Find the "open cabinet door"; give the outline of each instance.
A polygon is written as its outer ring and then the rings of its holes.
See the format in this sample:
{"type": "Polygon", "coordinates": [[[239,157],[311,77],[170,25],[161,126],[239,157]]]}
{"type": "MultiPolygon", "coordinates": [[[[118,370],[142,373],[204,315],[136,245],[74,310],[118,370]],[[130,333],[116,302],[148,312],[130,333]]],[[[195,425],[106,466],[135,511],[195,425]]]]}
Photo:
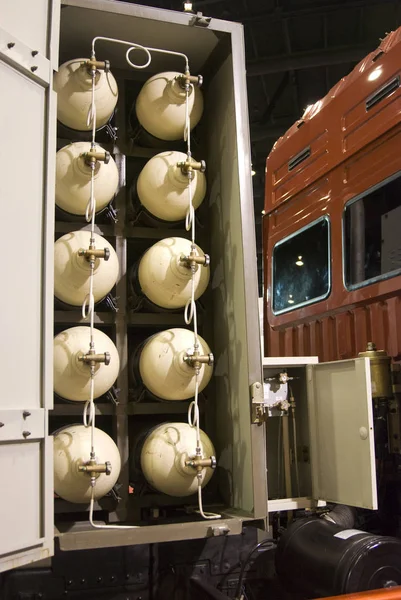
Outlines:
{"type": "Polygon", "coordinates": [[[368,358],[355,359],[307,366],[308,403],[311,443],[312,488],[314,499],[370,509],[377,509],[377,499],[372,402],[371,392],[370,367],[368,358]]]}
{"type": "Polygon", "coordinates": [[[0,365],[0,470],[1,474],[0,511],[2,518],[0,538],[0,572],[53,555],[53,473],[52,439],[48,435],[48,413],[53,401],[52,362],[53,330],[53,251],[54,209],[54,165],[56,145],[56,102],[52,87],[52,72],[57,59],[59,12],[58,0],[12,0],[0,0],[0,184],[2,239],[2,259],[0,263],[0,279],[2,286],[0,365]]]}

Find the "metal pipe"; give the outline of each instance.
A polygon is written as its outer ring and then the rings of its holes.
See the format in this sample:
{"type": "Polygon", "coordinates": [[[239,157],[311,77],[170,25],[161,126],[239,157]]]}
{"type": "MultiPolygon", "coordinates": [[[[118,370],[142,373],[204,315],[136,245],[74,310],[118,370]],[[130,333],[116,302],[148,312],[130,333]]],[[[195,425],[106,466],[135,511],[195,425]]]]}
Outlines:
{"type": "MultiPolygon", "coordinates": [[[[283,442],[284,464],[285,488],[285,493],[287,498],[292,498],[291,470],[290,451],[289,423],[289,414],[282,416],[283,430],[283,442]]],[[[289,511],[288,514],[289,521],[293,520],[292,519],[292,511],[289,511]]]]}

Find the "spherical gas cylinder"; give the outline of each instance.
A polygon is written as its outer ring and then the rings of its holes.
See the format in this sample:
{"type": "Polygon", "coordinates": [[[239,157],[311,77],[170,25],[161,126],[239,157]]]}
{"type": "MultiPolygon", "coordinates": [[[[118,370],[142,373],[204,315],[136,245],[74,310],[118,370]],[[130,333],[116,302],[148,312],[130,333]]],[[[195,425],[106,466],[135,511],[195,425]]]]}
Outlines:
{"type": "MultiPolygon", "coordinates": [[[[192,427],[186,423],[165,423],[151,430],[146,438],[141,451],[141,468],[146,479],[152,487],[163,493],[171,496],[180,497],[188,496],[196,493],[198,485],[196,468],[184,465],[187,460],[195,457],[196,447],[196,428],[192,427]]],[[[202,456],[208,458],[216,455],[212,442],[204,432],[200,429],[202,456]]],[[[203,487],[208,483],[213,473],[213,469],[209,467],[203,467],[201,483],[203,487]]]]}
{"type": "MultiPolygon", "coordinates": [[[[136,112],[139,122],[147,132],[160,139],[167,141],[184,139],[184,134],[186,114],[186,92],[177,77],[182,74],[176,72],[163,72],[153,76],[143,86],[136,100],[136,112]]],[[[189,99],[190,130],[194,128],[201,118],[203,111],[203,95],[199,88],[191,85],[189,99]]]]}
{"type": "MultiPolygon", "coordinates": [[[[195,392],[195,369],[184,361],[187,353],[192,354],[194,343],[194,334],[188,329],[174,328],[157,333],[146,341],[142,349],[139,360],[139,370],[142,381],[145,386],[151,393],[164,400],[183,400],[193,397],[195,392]]],[[[203,390],[210,381],[212,374],[212,366],[203,363],[200,368],[199,379],[199,391],[203,390]]],[[[210,354],[210,349],[205,340],[198,335],[199,350],[202,355],[210,354]]]]}
{"type": "Polygon", "coordinates": [[[154,216],[165,221],[179,221],[185,219],[189,206],[189,184],[191,188],[193,209],[197,209],[204,199],[206,192],[206,179],[204,173],[194,170],[194,176],[190,184],[188,177],[178,165],[187,159],[187,155],[181,152],[167,151],[156,155],[148,161],[138,177],[137,184],[137,194],[142,205],[154,216]]]}
{"type": "MultiPolygon", "coordinates": [[[[90,474],[78,470],[79,466],[89,462],[91,449],[91,428],[83,425],[73,425],[63,428],[54,433],[54,492],[65,500],[75,503],[89,503],[91,496],[91,489],[90,474]]],[[[109,492],[115,484],[119,476],[121,468],[121,462],[118,449],[112,438],[96,427],[94,433],[94,445],[97,464],[104,464],[109,463],[110,474],[104,473],[96,474],[96,484],[94,488],[94,499],[99,499],[109,492]]]]}
{"type": "MultiPolygon", "coordinates": [[[[79,359],[88,353],[90,340],[90,328],[85,326],[78,326],[63,331],[54,338],[54,390],[59,396],[72,401],[87,401],[90,396],[90,366],[79,359]]],[[[119,370],[119,358],[117,350],[111,339],[99,329],[93,329],[94,341],[96,354],[110,353],[110,364],[98,363],[95,368],[94,387],[94,398],[98,398],[109,390],[116,380],[119,370]]]]}
{"type": "MultiPolygon", "coordinates": [[[[92,123],[87,121],[92,102],[92,76],[85,63],[88,59],[82,58],[69,61],[61,65],[54,76],[54,88],[57,93],[57,118],[64,125],[72,129],[80,131],[87,131],[92,129],[92,123]]],[[[118,98],[118,87],[114,77],[110,71],[99,70],[96,72],[95,87],[96,129],[100,128],[107,123],[114,111],[118,98]]]]}
{"type": "MultiPolygon", "coordinates": [[[[88,249],[91,235],[89,231],[80,230],[66,234],[57,240],[54,247],[54,291],[56,298],[73,306],[81,306],[89,292],[90,278],[90,265],[88,259],[78,254],[81,249],[88,249]]],[[[95,260],[93,293],[95,303],[100,301],[108,294],[115,284],[119,273],[119,266],[116,252],[109,242],[98,234],[94,234],[95,244],[96,249],[106,249],[109,257],[107,261],[100,257],[95,260]]]]}
{"type": "MultiPolygon", "coordinates": [[[[82,155],[91,149],[91,142],[74,142],[60,149],[56,154],[56,186],[55,197],[56,205],[66,212],[76,215],[85,215],[91,192],[91,177],[92,171],[82,155]]],[[[97,161],[95,166],[94,177],[94,194],[97,212],[105,208],[112,199],[117,191],[119,180],[117,166],[111,156],[109,162],[97,161]]],[[[105,153],[103,148],[96,144],[94,151],[105,153]]]]}
{"type": "MultiPolygon", "coordinates": [[[[172,309],[184,307],[191,296],[192,285],[191,281],[192,273],[190,268],[183,263],[180,259],[189,255],[191,251],[191,241],[182,238],[174,237],[161,240],[148,249],[140,260],[138,271],[138,281],[142,291],[151,302],[163,308],[172,309]]],[[[210,272],[209,266],[198,265],[195,274],[195,299],[199,298],[205,291],[209,282],[210,272]]],[[[203,251],[196,245],[196,251],[199,256],[204,256],[203,251]]]]}

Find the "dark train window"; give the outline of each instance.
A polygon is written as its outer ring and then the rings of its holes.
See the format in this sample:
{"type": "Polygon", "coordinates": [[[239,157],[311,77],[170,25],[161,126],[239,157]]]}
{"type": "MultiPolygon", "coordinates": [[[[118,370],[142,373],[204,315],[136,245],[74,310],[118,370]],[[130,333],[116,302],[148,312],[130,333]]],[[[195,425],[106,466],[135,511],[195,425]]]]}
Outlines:
{"type": "Polygon", "coordinates": [[[371,283],[376,280],[391,277],[400,273],[401,267],[401,177],[398,176],[377,187],[362,197],[352,201],[345,206],[343,220],[344,250],[344,275],[345,285],[349,288],[357,287],[371,283]]]}
{"type": "Polygon", "coordinates": [[[330,246],[329,223],[328,217],[323,217],[276,244],[273,250],[272,265],[273,270],[272,289],[272,297],[273,313],[279,313],[292,310],[327,297],[330,291],[330,246]]]}

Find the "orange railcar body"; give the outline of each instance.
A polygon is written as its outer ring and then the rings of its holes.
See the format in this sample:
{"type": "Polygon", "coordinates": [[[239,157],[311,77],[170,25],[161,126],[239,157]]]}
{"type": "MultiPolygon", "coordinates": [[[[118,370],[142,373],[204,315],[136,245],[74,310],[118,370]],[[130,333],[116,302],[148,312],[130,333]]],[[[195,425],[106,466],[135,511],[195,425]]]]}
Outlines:
{"type": "Polygon", "coordinates": [[[355,357],[371,341],[388,352],[396,362],[401,360],[401,273],[394,274],[351,289],[344,284],[343,215],[346,203],[401,172],[401,27],[384,39],[378,48],[364,59],[321,100],[308,108],[300,121],[296,122],[274,146],[266,162],[265,207],[263,221],[265,298],[264,305],[265,356],[318,355],[321,362],[355,357]],[[316,220],[326,214],[330,221],[330,290],[324,299],[281,312],[273,311],[273,278],[272,255],[276,244],[316,220]]]}

